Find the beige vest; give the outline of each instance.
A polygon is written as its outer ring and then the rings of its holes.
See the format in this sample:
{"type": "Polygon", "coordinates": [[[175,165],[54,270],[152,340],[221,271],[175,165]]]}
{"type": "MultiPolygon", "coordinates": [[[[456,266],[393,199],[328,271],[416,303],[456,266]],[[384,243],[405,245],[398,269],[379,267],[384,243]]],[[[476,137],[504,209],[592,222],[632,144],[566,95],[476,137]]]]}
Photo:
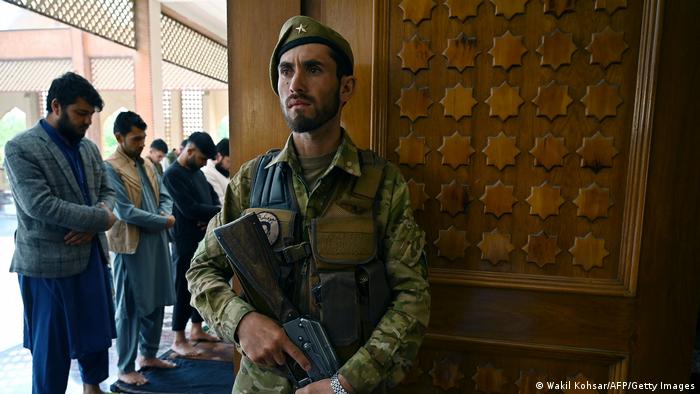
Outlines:
{"type": "MultiPolygon", "coordinates": [[[[142,186],[140,177],[134,160],[128,157],[119,146],[113,155],[109,156],[105,161],[110,164],[121,179],[127,193],[129,199],[137,209],[141,207],[142,186]]],[[[128,254],[134,254],[139,244],[140,232],[138,227],[127,223],[121,220],[117,220],[113,226],[108,232],[108,242],[110,251],[117,253],[128,254]]],[[[155,196],[156,204],[159,204],[159,196],[160,194],[159,185],[153,164],[149,161],[145,161],[139,157],[139,162],[143,165],[150,184],[155,196]]]]}

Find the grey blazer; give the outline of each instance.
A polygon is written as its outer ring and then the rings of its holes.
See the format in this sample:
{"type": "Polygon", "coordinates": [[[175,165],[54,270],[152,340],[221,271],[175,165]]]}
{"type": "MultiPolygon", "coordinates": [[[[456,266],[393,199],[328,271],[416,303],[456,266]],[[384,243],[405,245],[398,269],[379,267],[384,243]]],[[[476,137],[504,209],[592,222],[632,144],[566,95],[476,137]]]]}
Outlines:
{"type": "Polygon", "coordinates": [[[30,276],[53,278],[74,275],[86,270],[92,245],[71,246],[64,244],[64,236],[71,230],[96,233],[105,261],[109,261],[106,236],[108,216],[104,209],[95,206],[102,201],[112,210],[116,193],[109,185],[99,150],[93,142],[84,138],[80,143],[79,149],[83,163],[90,196],[93,206],[84,205],[82,194],[68,162],[62,152],[38,122],[35,126],[19,134],[7,143],[5,149],[5,166],[11,186],[17,212],[18,225],[15,242],[15,248],[10,271],[30,276]]]}

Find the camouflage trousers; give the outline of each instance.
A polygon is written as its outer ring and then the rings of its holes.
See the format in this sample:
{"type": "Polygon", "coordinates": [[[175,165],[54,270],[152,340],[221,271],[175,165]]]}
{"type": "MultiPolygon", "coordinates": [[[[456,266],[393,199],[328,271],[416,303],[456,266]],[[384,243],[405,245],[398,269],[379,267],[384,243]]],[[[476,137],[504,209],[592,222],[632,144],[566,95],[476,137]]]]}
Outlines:
{"type": "Polygon", "coordinates": [[[244,356],[241,361],[241,365],[238,373],[236,376],[232,392],[235,394],[254,393],[267,393],[288,394],[292,393],[292,387],[288,380],[273,373],[264,370],[255,365],[251,360],[244,356]]]}

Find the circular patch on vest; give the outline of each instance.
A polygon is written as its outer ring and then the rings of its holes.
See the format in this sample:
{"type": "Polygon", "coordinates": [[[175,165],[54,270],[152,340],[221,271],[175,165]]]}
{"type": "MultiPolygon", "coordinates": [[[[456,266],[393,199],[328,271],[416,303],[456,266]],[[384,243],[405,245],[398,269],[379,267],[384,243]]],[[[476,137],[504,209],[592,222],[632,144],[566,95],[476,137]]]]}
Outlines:
{"type": "Polygon", "coordinates": [[[280,226],[278,218],[274,214],[270,212],[263,211],[256,214],[268,239],[271,246],[277,241],[280,233],[280,226]]]}

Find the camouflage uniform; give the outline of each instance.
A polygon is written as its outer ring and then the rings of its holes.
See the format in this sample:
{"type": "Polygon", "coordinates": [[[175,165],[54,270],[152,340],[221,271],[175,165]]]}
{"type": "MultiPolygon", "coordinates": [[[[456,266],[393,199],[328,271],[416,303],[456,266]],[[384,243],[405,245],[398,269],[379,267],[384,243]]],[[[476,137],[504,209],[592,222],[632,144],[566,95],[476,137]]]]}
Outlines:
{"type": "MultiPolygon", "coordinates": [[[[369,339],[339,370],[357,392],[371,392],[394,386],[401,381],[416,356],[428,323],[430,311],[430,296],[425,262],[421,257],[424,245],[424,233],[415,222],[412,214],[408,188],[398,168],[388,162],[384,170],[383,181],[377,193],[380,199],[376,213],[376,222],[379,227],[380,248],[379,257],[385,264],[393,296],[391,304],[369,339]]],[[[187,275],[193,304],[207,321],[225,341],[235,343],[237,339],[234,335],[241,317],[254,309],[234,293],[229,284],[233,272],[212,232],[213,228],[235,220],[249,205],[255,159],[244,164],[228,185],[222,211],[210,222],[205,238],[196,252],[187,275]]],[[[294,189],[304,221],[303,229],[320,213],[329,196],[340,186],[337,177],[330,175],[334,167],[356,176],[361,176],[358,150],[344,131],[343,139],[329,167],[321,177],[313,190],[309,191],[303,181],[302,171],[290,136],[284,148],[272,162],[286,161],[292,170],[294,189]]],[[[289,393],[292,389],[288,381],[261,369],[244,356],[233,392],[264,392],[289,393]]]]}

